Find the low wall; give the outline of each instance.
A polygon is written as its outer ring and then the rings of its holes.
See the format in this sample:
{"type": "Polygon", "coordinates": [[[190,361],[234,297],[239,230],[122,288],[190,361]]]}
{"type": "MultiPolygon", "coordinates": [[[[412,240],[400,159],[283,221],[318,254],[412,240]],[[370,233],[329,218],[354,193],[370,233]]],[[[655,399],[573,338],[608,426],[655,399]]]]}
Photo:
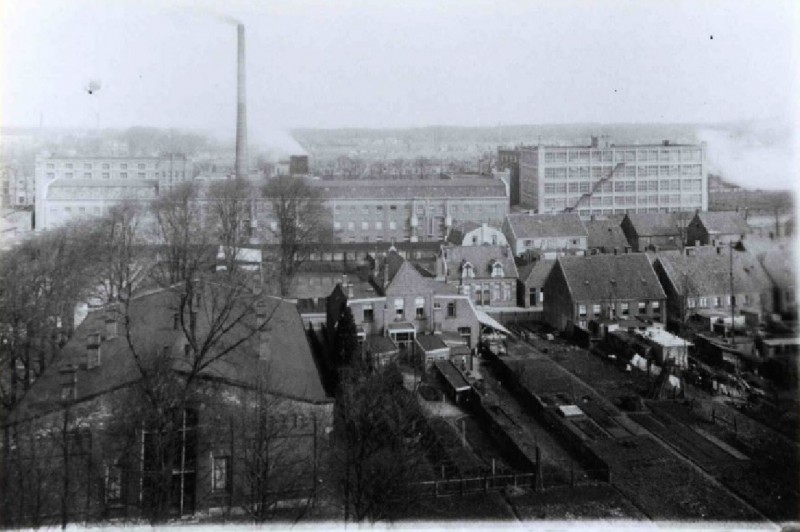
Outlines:
{"type": "Polygon", "coordinates": [[[587,436],[571,422],[559,414],[557,408],[545,405],[537,395],[533,393],[520,383],[514,371],[501,358],[496,358],[494,363],[503,382],[520,404],[533,414],[536,419],[550,430],[571,450],[576,453],[589,469],[600,471],[599,479],[608,482],[610,478],[610,466],[595,453],[587,444],[587,436]]]}

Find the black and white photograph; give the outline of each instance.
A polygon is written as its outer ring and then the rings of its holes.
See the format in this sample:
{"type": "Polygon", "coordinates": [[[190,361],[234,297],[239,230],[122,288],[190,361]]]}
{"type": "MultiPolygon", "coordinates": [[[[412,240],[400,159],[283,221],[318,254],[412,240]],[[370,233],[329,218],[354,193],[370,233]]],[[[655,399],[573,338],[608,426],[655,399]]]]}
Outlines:
{"type": "Polygon", "coordinates": [[[358,530],[800,530],[800,435],[797,202],[800,175],[800,4],[795,0],[0,0],[0,529],[358,530]]]}

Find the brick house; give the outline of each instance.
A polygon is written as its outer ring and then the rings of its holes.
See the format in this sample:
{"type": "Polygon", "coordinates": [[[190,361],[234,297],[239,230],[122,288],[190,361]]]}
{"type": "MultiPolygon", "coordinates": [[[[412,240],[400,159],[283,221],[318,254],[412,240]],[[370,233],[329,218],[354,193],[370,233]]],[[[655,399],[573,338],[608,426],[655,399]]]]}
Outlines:
{"type": "Polygon", "coordinates": [[[744,217],[737,211],[710,212],[697,212],[688,224],[686,242],[690,245],[717,246],[740,242],[752,231],[744,217]]]}
{"type": "Polygon", "coordinates": [[[620,255],[598,255],[583,257],[559,257],[545,283],[544,290],[547,296],[544,300],[544,317],[547,323],[560,330],[570,331],[575,327],[587,328],[589,321],[598,319],[613,320],[624,320],[634,316],[665,323],[665,306],[666,296],[648,259],[645,254],[624,254],[620,255]]]}
{"type": "Polygon", "coordinates": [[[761,264],[750,253],[734,251],[719,248],[687,248],[685,253],[660,254],[653,266],[667,296],[667,316],[671,323],[680,323],[693,314],[717,314],[729,318],[732,304],[740,311],[749,311],[759,316],[771,310],[771,283],[761,264]],[[733,276],[733,298],[731,298],[731,272],[733,276]]]}
{"type": "Polygon", "coordinates": [[[518,274],[514,259],[509,248],[505,246],[453,246],[443,245],[436,263],[436,279],[458,288],[459,293],[472,297],[476,306],[503,307],[516,306],[516,286],[518,274]]]}
{"type": "Polygon", "coordinates": [[[366,340],[373,336],[385,336],[398,347],[401,360],[413,347],[418,334],[457,335],[470,348],[477,346],[480,333],[479,311],[475,307],[469,296],[458,293],[458,288],[424,275],[410,262],[392,250],[386,256],[376,272],[367,279],[361,278],[337,285],[326,300],[326,329],[330,338],[338,323],[343,307],[348,306],[351,310],[360,336],[366,340]]]}
{"type": "Polygon", "coordinates": [[[686,230],[691,214],[683,212],[660,213],[632,213],[626,214],[620,225],[631,247],[634,252],[643,252],[649,249],[680,249],[685,243],[686,230]]]}
{"type": "Polygon", "coordinates": [[[542,259],[526,265],[520,268],[517,291],[518,304],[524,308],[541,307],[544,303],[544,285],[556,261],[549,259],[542,259]]]}
{"type": "MultiPolygon", "coordinates": [[[[46,448],[35,435],[56,427],[67,427],[69,436],[70,471],[74,471],[68,498],[71,522],[143,515],[158,489],[156,479],[163,476],[153,442],[154,432],[146,424],[121,427],[127,414],[138,409],[131,399],[143,374],[125,338],[128,331],[142,361],[157,356],[180,379],[193,363],[191,347],[175,313],[181,293],[172,289],[157,289],[134,297],[129,304],[129,327],[114,306],[92,310],[63,348],[57,363],[49,366],[3,426],[23,450],[46,448]]],[[[254,413],[253,400],[270,406],[264,424],[273,458],[292,468],[292,491],[274,498],[308,497],[316,483],[316,467],[326,434],[332,429],[333,400],[325,393],[295,304],[277,298],[252,295],[260,300],[257,314],[247,316],[229,329],[222,343],[237,347],[201,370],[188,408],[168,412],[182,436],[177,450],[181,462],[171,469],[170,515],[185,515],[216,509],[224,513],[247,504],[251,486],[247,477],[250,455],[242,433],[231,423],[254,413]],[[268,320],[266,330],[253,329],[260,320],[268,320]]],[[[21,498],[41,497],[50,512],[60,509],[58,485],[44,485],[35,493],[20,493],[21,498]]],[[[191,321],[202,330],[205,310],[199,300],[191,321]]],[[[65,466],[57,460],[43,464],[57,476],[65,466]]],[[[276,477],[272,477],[279,494],[282,484],[276,477]]],[[[275,475],[284,466],[275,462],[275,475]]]]}
{"type": "Polygon", "coordinates": [[[559,214],[524,214],[520,213],[507,215],[502,228],[508,242],[512,249],[515,256],[519,257],[530,255],[551,259],[564,255],[582,255],[586,253],[588,234],[577,213],[559,214]]]}

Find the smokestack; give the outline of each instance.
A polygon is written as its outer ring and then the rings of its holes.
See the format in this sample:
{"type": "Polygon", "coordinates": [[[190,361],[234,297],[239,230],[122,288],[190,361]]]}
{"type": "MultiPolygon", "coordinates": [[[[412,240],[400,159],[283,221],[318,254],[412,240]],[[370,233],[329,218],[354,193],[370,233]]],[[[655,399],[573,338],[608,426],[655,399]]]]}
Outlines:
{"type": "Polygon", "coordinates": [[[237,76],[237,109],[235,173],[237,178],[246,178],[249,169],[247,143],[246,97],[245,51],[245,29],[243,24],[237,24],[237,41],[238,53],[237,76]]]}

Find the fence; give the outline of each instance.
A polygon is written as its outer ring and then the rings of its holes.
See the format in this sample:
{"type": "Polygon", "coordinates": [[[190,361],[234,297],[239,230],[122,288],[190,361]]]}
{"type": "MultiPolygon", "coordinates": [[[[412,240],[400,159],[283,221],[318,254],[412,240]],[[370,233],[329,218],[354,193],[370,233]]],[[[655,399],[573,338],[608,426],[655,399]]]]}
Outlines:
{"type": "Polygon", "coordinates": [[[502,490],[508,486],[531,487],[535,485],[536,477],[535,473],[524,473],[520,474],[500,475],[491,476],[487,475],[468,478],[447,479],[423,482],[415,484],[421,488],[423,494],[439,497],[443,497],[481,492],[485,492],[502,490]]]}

